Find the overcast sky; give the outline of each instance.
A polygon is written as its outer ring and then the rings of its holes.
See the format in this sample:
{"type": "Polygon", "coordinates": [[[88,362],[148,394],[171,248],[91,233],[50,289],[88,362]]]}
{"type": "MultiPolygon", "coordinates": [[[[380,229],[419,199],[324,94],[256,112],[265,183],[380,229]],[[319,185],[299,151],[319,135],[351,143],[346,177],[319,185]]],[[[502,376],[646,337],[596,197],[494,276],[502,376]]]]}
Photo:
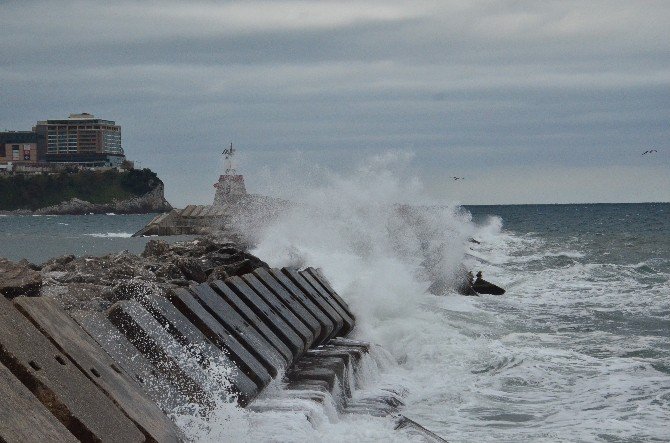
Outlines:
{"type": "Polygon", "coordinates": [[[175,205],[211,202],[223,147],[233,141],[242,154],[239,166],[251,192],[274,194],[272,173],[289,165],[300,176],[313,164],[345,174],[370,157],[390,150],[415,154],[406,174],[419,176],[431,197],[465,203],[524,203],[670,201],[670,1],[565,1],[448,1],[183,1],[0,1],[0,129],[27,130],[38,120],[65,117],[72,112],[87,112],[122,124],[124,150],[129,158],[157,171],[165,182],[168,199],[175,205]],[[658,153],[642,156],[647,149],[658,149],[658,153]],[[454,183],[452,176],[466,177],[454,183]]]}

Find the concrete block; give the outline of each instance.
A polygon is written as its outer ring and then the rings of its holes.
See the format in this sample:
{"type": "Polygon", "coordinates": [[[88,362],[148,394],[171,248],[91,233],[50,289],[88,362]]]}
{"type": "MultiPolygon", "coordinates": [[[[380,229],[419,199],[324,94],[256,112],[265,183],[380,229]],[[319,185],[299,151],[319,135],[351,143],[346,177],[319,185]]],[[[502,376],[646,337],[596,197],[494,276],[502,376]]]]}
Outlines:
{"type": "Polygon", "coordinates": [[[207,285],[198,285],[191,288],[192,292],[203,305],[216,319],[220,323],[260,361],[269,373],[273,377],[287,367],[290,360],[290,352],[282,342],[270,332],[264,324],[254,325],[241,316],[236,309],[225,300],[213,289],[207,285]]]}
{"type": "Polygon", "coordinates": [[[314,340],[312,346],[318,345],[328,337],[327,326],[330,325],[331,329],[334,327],[326,315],[299,291],[293,294],[271,275],[267,269],[263,268],[257,268],[253,273],[259,281],[263,283],[270,291],[287,305],[292,310],[294,314],[304,322],[313,334],[314,340]]]}
{"type": "Polygon", "coordinates": [[[261,389],[271,382],[271,376],[262,363],[239,341],[188,291],[184,289],[179,289],[171,296],[171,301],[176,308],[210,340],[230,357],[240,370],[244,373],[261,389]]]}
{"type": "Polygon", "coordinates": [[[183,395],[187,396],[191,401],[202,406],[209,407],[214,405],[209,393],[206,376],[199,367],[184,350],[156,321],[139,303],[133,300],[128,300],[114,303],[107,313],[108,318],[116,327],[154,367],[173,383],[183,395]]]}
{"type": "Polygon", "coordinates": [[[64,354],[128,416],[148,438],[156,441],[175,442],[180,441],[180,433],[174,424],[144,392],[140,386],[126,374],[119,370],[111,358],[80,326],[61,309],[54,300],[44,297],[19,297],[13,300],[18,309],[64,354]]]}
{"type": "MultiPolygon", "coordinates": [[[[253,274],[246,274],[241,277],[244,282],[250,288],[265,302],[278,313],[287,324],[292,327],[294,331],[300,338],[304,344],[303,351],[307,350],[313,345],[315,337],[310,328],[308,327],[305,319],[295,314],[289,305],[288,305],[270,290],[253,274]]],[[[306,311],[305,313],[311,317],[306,311]]]]}
{"type": "Polygon", "coordinates": [[[310,300],[321,308],[331,319],[335,324],[335,328],[330,338],[341,336],[344,328],[344,320],[330,302],[314,289],[296,269],[288,268],[282,268],[281,272],[291,280],[310,300]]]}
{"type": "Polygon", "coordinates": [[[287,381],[289,382],[289,386],[298,386],[302,384],[316,382],[322,382],[318,385],[325,385],[328,392],[333,393],[337,382],[337,377],[336,373],[329,369],[323,368],[314,368],[298,369],[296,368],[287,374],[287,381]]]}
{"type": "Polygon", "coordinates": [[[9,300],[0,296],[0,362],[9,369],[74,436],[83,441],[142,442],[145,438],[141,431],[128,419],[106,395],[101,391],[64,355],[43,336],[32,323],[19,312],[9,300]]]}
{"type": "Polygon", "coordinates": [[[295,367],[296,370],[328,369],[336,374],[341,391],[345,397],[351,397],[351,392],[349,368],[345,359],[338,357],[316,356],[301,359],[295,367]]]}
{"type": "MultiPolygon", "coordinates": [[[[224,284],[217,282],[212,285],[217,289],[221,289],[226,286],[234,291],[235,293],[272,331],[290,349],[292,356],[291,362],[304,352],[305,346],[305,341],[297,334],[292,326],[282,318],[282,312],[267,303],[239,277],[232,277],[227,279],[224,284]]],[[[229,295],[223,291],[224,298],[229,295]]]]}
{"type": "Polygon", "coordinates": [[[269,327],[235,292],[222,282],[216,281],[209,286],[200,288],[203,296],[209,299],[209,303],[213,306],[219,306],[219,310],[222,314],[227,316],[227,320],[241,325],[262,339],[270,345],[271,350],[273,349],[283,358],[285,368],[293,361],[293,354],[287,345],[269,327]]]}
{"type": "Polygon", "coordinates": [[[347,304],[333,290],[329,291],[321,282],[322,280],[315,278],[313,274],[317,272],[312,268],[308,268],[307,270],[299,271],[299,273],[322,297],[328,301],[343,319],[344,325],[341,335],[344,336],[348,335],[353,329],[355,325],[355,320],[349,309],[347,304]],[[312,273],[309,270],[315,271],[312,273]]]}
{"type": "Polygon", "coordinates": [[[333,288],[328,280],[319,269],[309,267],[302,271],[301,270],[301,274],[308,273],[326,290],[347,313],[355,322],[355,317],[349,306],[333,288]]]}
{"type": "Polygon", "coordinates": [[[4,365],[0,364],[0,417],[0,441],[7,442],[70,442],[74,443],[78,441],[51,413],[4,365]]]}
{"type": "Polygon", "coordinates": [[[202,369],[207,370],[213,365],[224,365],[230,372],[229,378],[240,405],[245,406],[259,394],[259,387],[242,371],[236,365],[222,350],[216,346],[168,300],[163,297],[150,294],[138,300],[168,333],[194,357],[202,369]]]}
{"type": "Polygon", "coordinates": [[[178,388],[167,378],[158,371],[116,328],[103,313],[88,311],[82,311],[70,310],[69,314],[105,351],[116,363],[114,370],[118,369],[125,373],[138,383],[148,395],[163,411],[170,412],[176,408],[189,402],[188,398],[180,393],[178,388]]]}
{"type": "Polygon", "coordinates": [[[362,358],[362,357],[367,353],[360,348],[356,347],[350,347],[338,345],[339,346],[331,346],[330,344],[319,348],[312,351],[317,352],[322,352],[326,355],[340,355],[345,354],[349,356],[352,365],[356,368],[359,364],[362,358]]]}
{"type": "Polygon", "coordinates": [[[280,269],[269,269],[270,275],[286,289],[291,295],[296,297],[319,321],[326,332],[322,331],[322,336],[326,335],[319,343],[324,343],[336,335],[337,327],[337,322],[335,319],[336,313],[325,301],[315,302],[288,277],[280,269]]]}
{"type": "Polygon", "coordinates": [[[365,353],[369,353],[371,345],[369,343],[357,340],[354,340],[342,337],[337,337],[330,341],[327,345],[334,346],[353,347],[361,349],[365,353]]]}

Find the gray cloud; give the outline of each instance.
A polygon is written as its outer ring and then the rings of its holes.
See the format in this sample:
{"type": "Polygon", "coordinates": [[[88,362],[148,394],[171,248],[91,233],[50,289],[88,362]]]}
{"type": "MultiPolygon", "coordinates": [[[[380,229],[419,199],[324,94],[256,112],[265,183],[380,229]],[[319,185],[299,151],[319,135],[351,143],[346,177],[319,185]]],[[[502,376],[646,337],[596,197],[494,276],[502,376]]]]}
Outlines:
{"type": "Polygon", "coordinates": [[[167,183],[168,198],[176,204],[209,201],[218,172],[220,147],[232,139],[246,154],[242,165],[251,190],[273,192],[262,176],[298,151],[306,163],[317,163],[336,170],[348,170],[368,156],[388,149],[414,151],[414,170],[427,184],[427,191],[438,197],[481,203],[568,201],[601,201],[670,200],[666,177],[670,169],[670,8],[666,2],[594,1],[386,1],[144,2],[44,1],[0,2],[0,127],[27,129],[38,119],[62,117],[71,112],[87,111],[122,123],[124,144],[129,156],[158,171],[167,183]],[[450,175],[469,176],[458,189],[443,179],[450,175]],[[638,155],[652,146],[660,150],[653,160],[638,155]],[[573,183],[583,184],[581,194],[573,183]]]}

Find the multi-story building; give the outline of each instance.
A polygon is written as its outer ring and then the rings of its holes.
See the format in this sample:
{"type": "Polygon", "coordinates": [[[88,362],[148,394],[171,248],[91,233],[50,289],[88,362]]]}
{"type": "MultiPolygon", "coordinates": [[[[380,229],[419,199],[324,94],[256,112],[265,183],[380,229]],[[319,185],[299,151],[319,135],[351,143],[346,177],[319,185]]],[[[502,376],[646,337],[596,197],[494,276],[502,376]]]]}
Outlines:
{"type": "Polygon", "coordinates": [[[50,163],[61,163],[76,164],[84,166],[120,166],[125,159],[124,153],[121,142],[121,127],[113,121],[96,118],[92,115],[87,113],[71,114],[68,119],[39,121],[33,129],[34,133],[38,136],[37,153],[38,160],[50,163]]]}
{"type": "Polygon", "coordinates": [[[32,131],[8,131],[6,132],[0,132],[0,164],[34,164],[38,162],[38,158],[37,147],[40,136],[32,131]]]}

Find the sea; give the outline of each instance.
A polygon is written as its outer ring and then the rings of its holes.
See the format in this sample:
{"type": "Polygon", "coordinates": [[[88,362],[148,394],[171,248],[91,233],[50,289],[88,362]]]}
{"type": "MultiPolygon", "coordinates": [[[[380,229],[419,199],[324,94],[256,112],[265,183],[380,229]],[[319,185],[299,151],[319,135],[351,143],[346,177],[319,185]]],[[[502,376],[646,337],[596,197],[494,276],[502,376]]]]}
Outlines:
{"type": "MultiPolygon", "coordinates": [[[[363,394],[387,387],[404,394],[403,414],[451,442],[496,441],[540,441],[629,442],[670,441],[670,203],[462,206],[455,204],[439,205],[419,222],[405,220],[386,204],[409,194],[400,186],[389,188],[389,177],[368,176],[348,181],[342,179],[307,196],[305,205],[281,217],[261,234],[254,252],[274,266],[310,264],[321,268],[358,317],[354,337],[377,344],[359,380],[363,394]],[[482,272],[485,279],[507,289],[503,296],[464,297],[448,291],[440,297],[427,293],[426,261],[445,269],[445,275],[455,275],[463,268],[482,272]]],[[[419,436],[394,430],[394,418],[340,413],[331,404],[289,399],[281,382],[275,382],[263,396],[282,400],[289,408],[257,413],[222,404],[207,418],[174,416],[189,438],[195,441],[419,441],[419,436]],[[305,409],[313,419],[305,421],[305,409]]],[[[152,215],[109,215],[71,216],[0,216],[0,256],[15,260],[25,258],[37,264],[61,254],[98,255],[125,250],[140,252],[148,239],[130,238],[152,215]]]]}

